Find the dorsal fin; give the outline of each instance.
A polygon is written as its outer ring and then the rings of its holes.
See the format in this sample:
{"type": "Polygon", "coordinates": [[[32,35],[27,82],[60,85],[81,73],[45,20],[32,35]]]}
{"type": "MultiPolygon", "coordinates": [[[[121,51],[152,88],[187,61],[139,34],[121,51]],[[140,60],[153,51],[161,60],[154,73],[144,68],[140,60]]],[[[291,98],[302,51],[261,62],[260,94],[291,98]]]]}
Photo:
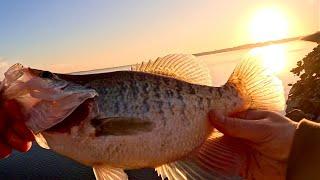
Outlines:
{"type": "Polygon", "coordinates": [[[142,62],[141,64],[133,65],[130,70],[144,72],[160,75],[177,79],[185,81],[190,83],[203,85],[212,86],[212,81],[209,69],[199,60],[197,60],[195,56],[191,55],[183,54],[171,54],[166,56],[157,58],[157,59],[146,62],[142,62]]]}

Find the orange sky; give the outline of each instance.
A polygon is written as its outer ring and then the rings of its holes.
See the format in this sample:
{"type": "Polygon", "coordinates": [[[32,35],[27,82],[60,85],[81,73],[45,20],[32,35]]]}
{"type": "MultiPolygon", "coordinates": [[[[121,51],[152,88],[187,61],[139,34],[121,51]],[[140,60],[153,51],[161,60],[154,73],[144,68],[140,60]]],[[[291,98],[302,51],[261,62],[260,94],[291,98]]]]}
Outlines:
{"type": "Polygon", "coordinates": [[[0,2],[0,12],[5,13],[5,16],[0,14],[0,19],[2,23],[0,33],[0,54],[1,62],[5,64],[12,64],[17,61],[29,66],[63,72],[68,72],[125,65],[172,53],[195,53],[223,48],[253,42],[250,33],[250,24],[255,14],[261,10],[269,7],[278,9],[288,18],[288,37],[312,33],[319,29],[319,0],[275,0],[263,1],[244,0],[238,1],[230,0],[220,1],[202,0],[190,2],[181,0],[171,1],[167,0],[159,2],[136,1],[104,2],[88,4],[81,1],[77,4],[61,1],[57,1],[49,3],[42,2],[35,5],[31,3],[15,5],[9,2],[0,2]]]}

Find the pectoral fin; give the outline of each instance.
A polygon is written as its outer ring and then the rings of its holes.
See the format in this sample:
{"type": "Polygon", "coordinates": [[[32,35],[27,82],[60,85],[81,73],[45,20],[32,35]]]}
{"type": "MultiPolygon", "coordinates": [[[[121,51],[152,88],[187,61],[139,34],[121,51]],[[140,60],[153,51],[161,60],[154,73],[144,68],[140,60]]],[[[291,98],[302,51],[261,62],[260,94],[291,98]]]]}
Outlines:
{"type": "Polygon", "coordinates": [[[195,179],[228,179],[226,180],[235,179],[244,179],[240,176],[243,176],[245,165],[247,158],[247,153],[243,146],[234,140],[224,137],[210,137],[203,145],[197,153],[190,157],[185,160],[173,162],[174,163],[166,164],[156,168],[158,175],[161,175],[163,179],[168,178],[169,180],[178,179],[186,180],[195,179]]]}
{"type": "Polygon", "coordinates": [[[105,135],[103,136],[110,135],[120,136],[127,135],[132,135],[140,133],[149,132],[154,128],[154,125],[150,120],[131,117],[107,117],[109,118],[97,119],[92,119],[91,124],[95,127],[96,131],[96,136],[98,136],[105,135]]]}
{"type": "Polygon", "coordinates": [[[128,176],[127,175],[123,170],[124,169],[117,168],[113,168],[103,165],[94,165],[93,168],[94,173],[96,178],[96,180],[128,180],[128,176]]]}

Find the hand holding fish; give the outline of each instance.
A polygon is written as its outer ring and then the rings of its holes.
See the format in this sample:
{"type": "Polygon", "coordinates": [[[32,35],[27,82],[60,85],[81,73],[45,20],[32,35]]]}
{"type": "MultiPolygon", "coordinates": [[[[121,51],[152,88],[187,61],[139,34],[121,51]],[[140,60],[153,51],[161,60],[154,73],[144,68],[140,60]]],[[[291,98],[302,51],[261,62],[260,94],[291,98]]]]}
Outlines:
{"type": "Polygon", "coordinates": [[[7,100],[1,104],[0,113],[0,158],[4,158],[11,154],[12,148],[22,152],[26,152],[31,148],[32,142],[34,139],[33,133],[26,127],[24,120],[25,118],[21,112],[19,104],[14,100],[7,100]]]}
{"type": "Polygon", "coordinates": [[[252,151],[249,154],[246,170],[246,175],[248,179],[285,179],[287,163],[297,125],[297,123],[279,114],[270,111],[250,110],[249,111],[243,112],[237,115],[237,117],[231,117],[223,116],[221,113],[212,111],[209,115],[210,120],[215,127],[226,135],[237,138],[243,139],[245,144],[249,146],[252,151]]]}

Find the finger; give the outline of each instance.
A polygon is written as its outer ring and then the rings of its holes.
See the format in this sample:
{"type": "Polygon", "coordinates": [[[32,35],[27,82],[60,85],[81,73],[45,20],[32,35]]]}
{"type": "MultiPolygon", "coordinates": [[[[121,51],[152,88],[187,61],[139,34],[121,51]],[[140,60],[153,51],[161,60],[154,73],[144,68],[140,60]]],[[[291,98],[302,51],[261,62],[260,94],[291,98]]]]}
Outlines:
{"type": "Polygon", "coordinates": [[[32,143],[30,141],[26,141],[22,139],[11,129],[10,129],[6,131],[5,137],[7,142],[6,143],[13,148],[21,152],[25,152],[29,150],[31,147],[32,143]]]}
{"type": "Polygon", "coordinates": [[[12,123],[12,127],[11,127],[18,136],[23,139],[27,141],[33,141],[34,139],[34,135],[27,127],[23,122],[16,121],[12,123]]]}
{"type": "Polygon", "coordinates": [[[11,154],[12,150],[12,148],[4,143],[1,139],[0,141],[0,159],[4,158],[11,154]]]}
{"type": "Polygon", "coordinates": [[[212,123],[218,130],[227,135],[234,137],[241,138],[254,141],[259,136],[261,128],[259,123],[256,122],[258,121],[251,121],[243,119],[232,117],[228,117],[219,112],[211,111],[209,114],[209,118],[212,123]]]}
{"type": "Polygon", "coordinates": [[[20,110],[20,105],[14,100],[7,100],[4,104],[5,109],[11,120],[11,125],[10,125],[15,132],[23,139],[27,141],[32,141],[34,140],[34,136],[30,130],[28,129],[24,123],[24,117],[21,111],[20,110]]]}
{"type": "Polygon", "coordinates": [[[21,108],[17,101],[15,100],[6,100],[4,104],[4,108],[10,118],[14,121],[20,121],[24,122],[25,120],[23,113],[21,112],[21,108]]]}
{"type": "Polygon", "coordinates": [[[255,120],[264,119],[272,114],[272,112],[261,110],[249,110],[241,112],[240,112],[236,114],[235,113],[233,117],[235,117],[248,120],[255,120]]]}

